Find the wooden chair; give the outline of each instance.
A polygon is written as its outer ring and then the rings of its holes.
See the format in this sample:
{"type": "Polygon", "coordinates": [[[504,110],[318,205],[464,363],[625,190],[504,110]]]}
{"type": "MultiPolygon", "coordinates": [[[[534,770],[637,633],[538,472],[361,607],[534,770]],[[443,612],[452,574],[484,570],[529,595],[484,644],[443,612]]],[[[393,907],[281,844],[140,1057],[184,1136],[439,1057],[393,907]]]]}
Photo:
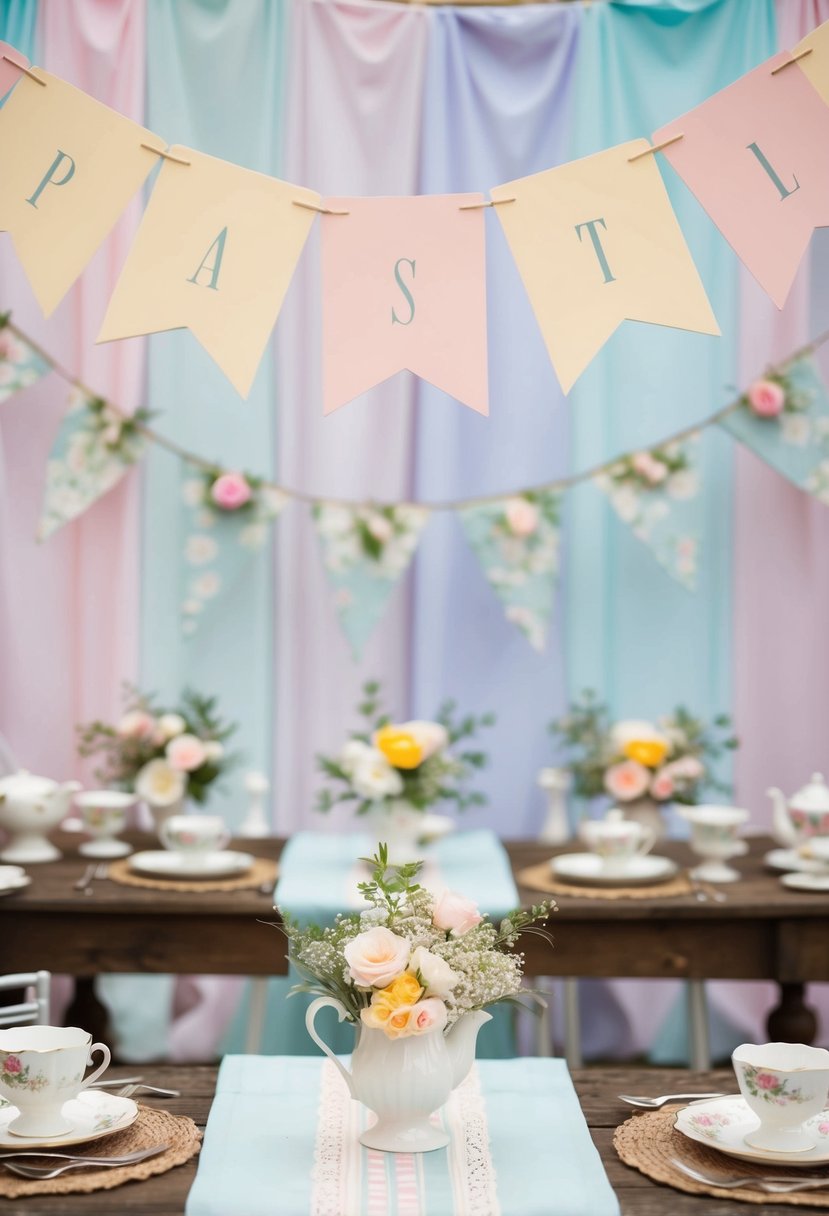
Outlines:
{"type": "Polygon", "coordinates": [[[50,995],[51,974],[47,971],[41,970],[36,972],[12,974],[0,977],[0,994],[6,991],[12,991],[16,997],[22,990],[26,998],[33,989],[32,999],[26,999],[21,1003],[9,1005],[0,1005],[0,1027],[34,1024],[41,1025],[49,1023],[50,995]]]}

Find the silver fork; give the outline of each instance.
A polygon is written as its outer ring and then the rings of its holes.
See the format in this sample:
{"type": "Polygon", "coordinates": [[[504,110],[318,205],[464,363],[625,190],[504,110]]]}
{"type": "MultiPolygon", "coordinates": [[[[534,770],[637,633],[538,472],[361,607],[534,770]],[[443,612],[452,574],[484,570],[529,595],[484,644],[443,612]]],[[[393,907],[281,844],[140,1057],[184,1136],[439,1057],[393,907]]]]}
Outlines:
{"type": "Polygon", "coordinates": [[[653,1097],[637,1095],[620,1094],[616,1097],[630,1105],[650,1109],[657,1109],[667,1103],[685,1099],[694,1100],[714,1098],[728,1096],[720,1092],[710,1093],[683,1093],[669,1094],[653,1097]]]}
{"type": "Polygon", "coordinates": [[[726,1189],[734,1189],[742,1187],[755,1187],[770,1193],[784,1194],[800,1191],[824,1189],[829,1187],[829,1177],[794,1179],[790,1177],[769,1175],[757,1176],[731,1176],[724,1178],[707,1175],[687,1165],[677,1158],[672,1158],[671,1163],[679,1170],[698,1182],[726,1189]]]}
{"type": "Polygon", "coordinates": [[[165,1143],[118,1156],[100,1157],[63,1153],[46,1150],[18,1150],[4,1153],[0,1153],[0,1161],[16,1160],[25,1163],[31,1160],[46,1158],[75,1163],[94,1164],[130,1164],[162,1152],[169,1148],[169,1144],[165,1143]]]}
{"type": "Polygon", "coordinates": [[[59,1176],[74,1169],[93,1168],[112,1168],[141,1161],[165,1151],[168,1145],[151,1148],[131,1155],[128,1160],[114,1158],[108,1159],[83,1159],[73,1160],[54,1167],[39,1167],[7,1161],[5,1163],[6,1169],[24,1178],[35,1180],[48,1180],[59,1176]]]}
{"type": "Polygon", "coordinates": [[[87,890],[95,875],[96,865],[97,864],[93,863],[87,866],[82,876],[73,885],[74,889],[80,891],[87,890]]]}
{"type": "Polygon", "coordinates": [[[107,863],[99,863],[94,868],[94,872],[90,881],[84,888],[84,894],[89,896],[93,895],[92,881],[97,880],[103,880],[108,879],[109,873],[109,867],[107,863]]]}
{"type": "Polygon", "coordinates": [[[156,1087],[141,1083],[126,1084],[117,1092],[117,1096],[129,1098],[139,1091],[145,1091],[160,1097],[180,1097],[180,1091],[156,1087]]]}

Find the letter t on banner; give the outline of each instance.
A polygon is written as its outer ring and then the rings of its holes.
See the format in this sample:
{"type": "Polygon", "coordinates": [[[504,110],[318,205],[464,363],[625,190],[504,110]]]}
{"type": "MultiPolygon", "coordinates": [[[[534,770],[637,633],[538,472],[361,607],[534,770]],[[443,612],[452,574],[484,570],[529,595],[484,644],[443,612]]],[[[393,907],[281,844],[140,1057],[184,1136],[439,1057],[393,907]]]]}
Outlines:
{"type": "Polygon", "coordinates": [[[483,202],[482,195],[403,197],[327,198],[324,206],[337,214],[322,216],[324,411],[326,415],[402,369],[410,370],[479,413],[488,415],[488,391],[484,214],[480,207],[461,209],[483,202]]]}
{"type": "Polygon", "coordinates": [[[781,52],[680,118],[654,133],[654,144],[669,140],[681,133],[683,137],[664,149],[664,155],[700,202],[733,249],[779,308],[783,307],[814,228],[829,225],[829,109],[796,64],[774,71],[791,60],[790,52],[781,52]]]}

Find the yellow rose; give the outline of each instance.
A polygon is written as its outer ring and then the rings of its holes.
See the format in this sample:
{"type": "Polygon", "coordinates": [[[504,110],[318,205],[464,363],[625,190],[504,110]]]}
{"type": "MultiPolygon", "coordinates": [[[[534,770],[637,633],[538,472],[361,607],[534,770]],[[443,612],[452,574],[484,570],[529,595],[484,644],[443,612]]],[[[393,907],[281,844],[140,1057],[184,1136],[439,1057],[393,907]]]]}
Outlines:
{"type": "Polygon", "coordinates": [[[384,1007],[390,1010],[394,1010],[401,1006],[414,1004],[419,998],[423,990],[415,975],[410,972],[405,972],[384,989],[375,992],[372,999],[372,1006],[384,1007]]]}
{"type": "Polygon", "coordinates": [[[632,739],[623,746],[623,753],[626,758],[637,762],[649,768],[656,768],[661,764],[668,752],[668,746],[666,742],[657,739],[645,740],[632,739]]]}
{"type": "Polygon", "coordinates": [[[423,748],[417,741],[412,734],[397,727],[390,725],[380,729],[374,736],[374,744],[394,768],[409,770],[418,767],[424,758],[423,748]]]}
{"type": "Polygon", "coordinates": [[[414,1015],[414,1010],[411,1006],[405,1005],[393,1012],[383,1027],[386,1035],[391,1039],[407,1036],[415,1032],[416,1022],[414,1015]]]}

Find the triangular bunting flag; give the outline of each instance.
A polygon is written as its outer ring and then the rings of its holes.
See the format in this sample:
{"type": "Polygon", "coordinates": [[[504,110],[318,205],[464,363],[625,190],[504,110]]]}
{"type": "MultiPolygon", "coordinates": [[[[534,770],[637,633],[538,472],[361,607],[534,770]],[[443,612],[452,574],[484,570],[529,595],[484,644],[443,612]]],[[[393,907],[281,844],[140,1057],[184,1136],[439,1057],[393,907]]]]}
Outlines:
{"type": "Polygon", "coordinates": [[[321,544],[323,563],[334,591],[334,603],[343,629],[351,645],[355,657],[359,658],[368,639],[381,616],[394,587],[409,566],[422,530],[429,518],[429,509],[415,506],[351,507],[322,503],[314,505],[312,513],[321,544]]]}
{"type": "Polygon", "coordinates": [[[18,336],[6,326],[3,326],[0,317],[0,403],[32,384],[51,370],[49,363],[36,352],[25,339],[18,336]]]}
{"type": "Polygon", "coordinates": [[[655,448],[638,452],[616,462],[607,470],[593,478],[594,483],[607,497],[616,514],[649,549],[668,573],[689,590],[695,589],[703,507],[700,476],[695,458],[699,433],[681,442],[670,442],[655,448]]]}
{"type": "Polygon", "coordinates": [[[797,60],[798,68],[803,72],[820,95],[825,103],[829,106],[829,21],[826,21],[811,32],[794,47],[791,53],[793,57],[800,55],[803,51],[808,50],[808,54],[797,60]]]}
{"type": "Polygon", "coordinates": [[[181,605],[182,630],[186,637],[196,634],[211,606],[216,603],[224,590],[233,585],[246,563],[267,544],[272,524],[288,500],[286,495],[271,487],[263,486],[257,479],[240,473],[220,470],[197,471],[191,466],[182,464],[181,502],[184,515],[183,594],[181,605]]]}
{"type": "Polygon", "coordinates": [[[158,137],[57,77],[36,68],[37,80],[23,74],[0,110],[0,229],[10,233],[18,256],[44,314],[50,315],[93,255],[158,160],[142,143],[161,146],[158,137]]]}
{"type": "Polygon", "coordinates": [[[552,607],[559,566],[561,494],[550,491],[526,493],[466,508],[458,512],[465,532],[487,579],[505,606],[505,617],[523,632],[535,650],[543,650],[552,607]]]}
{"type": "Polygon", "coordinates": [[[169,151],[174,158],[165,160],[102,325],[98,342],[188,327],[242,396],[247,396],[314,218],[319,195],[313,192],[178,145],[169,151]]]}
{"type": "Polygon", "coordinates": [[[479,413],[488,414],[485,234],[481,195],[470,195],[325,199],[325,207],[337,214],[323,216],[322,232],[324,412],[329,413],[403,369],[408,369],[479,413]]]}
{"type": "Polygon", "coordinates": [[[812,358],[804,357],[783,365],[751,385],[741,399],[738,408],[729,413],[720,424],[724,429],[797,486],[829,505],[829,399],[824,383],[812,358]]]}
{"type": "Polygon", "coordinates": [[[130,418],[117,413],[102,399],[90,397],[73,389],[68,409],[57,435],[47,464],[45,493],[38,538],[44,540],[63,525],[75,519],[115,486],[129,469],[145,452],[145,440],[134,424],[145,420],[146,412],[140,411],[130,418]]]}
{"type": "Polygon", "coordinates": [[[640,154],[649,148],[647,141],[637,140],[541,173],[498,186],[491,191],[496,211],[525,285],[562,388],[566,393],[616,329],[626,319],[663,325],[715,335],[720,332],[653,156],[640,154]]]}

